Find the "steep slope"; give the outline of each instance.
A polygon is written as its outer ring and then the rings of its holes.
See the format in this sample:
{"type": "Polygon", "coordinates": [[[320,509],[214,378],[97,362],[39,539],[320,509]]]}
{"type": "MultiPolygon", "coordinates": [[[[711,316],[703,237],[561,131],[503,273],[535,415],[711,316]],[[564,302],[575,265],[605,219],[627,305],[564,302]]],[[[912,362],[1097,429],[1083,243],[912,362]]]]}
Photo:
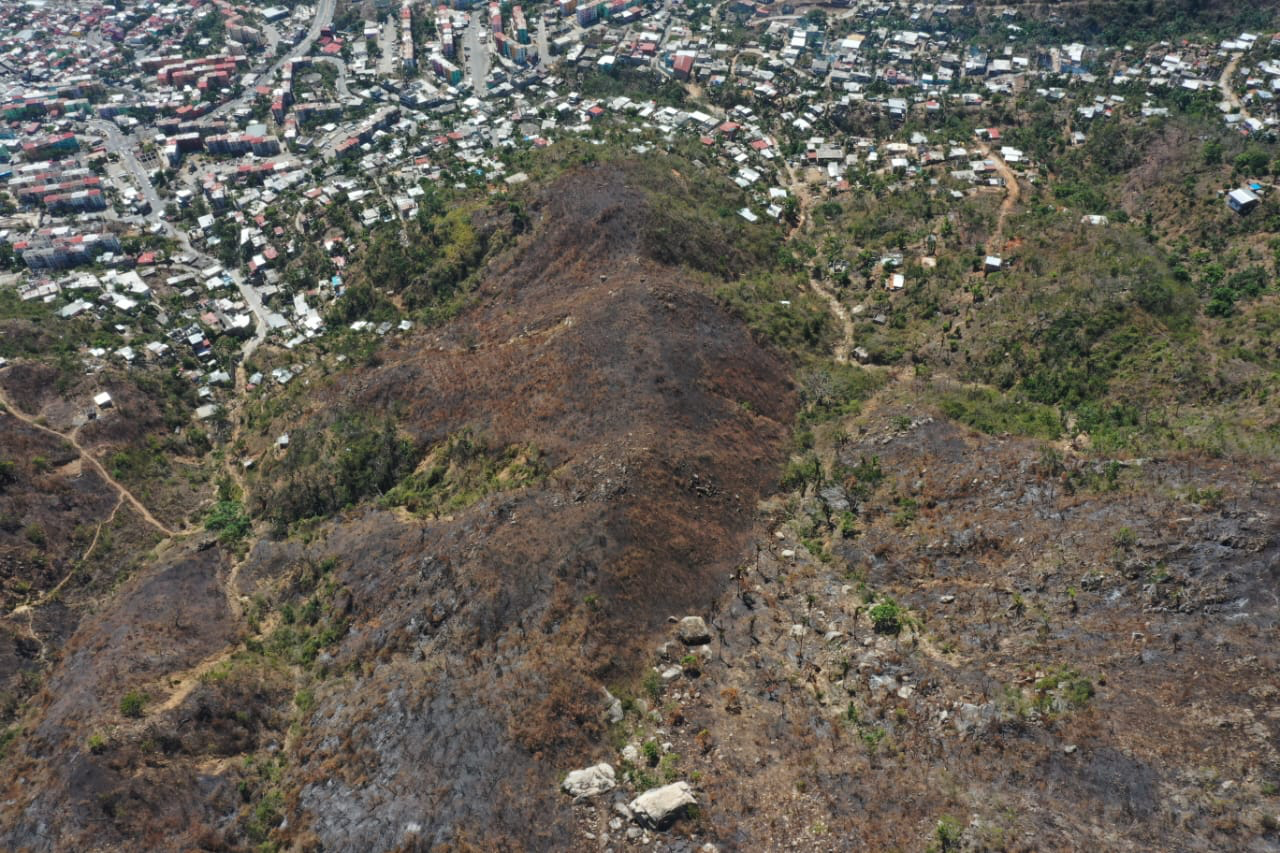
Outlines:
{"type": "MultiPolygon", "coordinates": [[[[1276,849],[1278,773],[1274,630],[1280,617],[1275,594],[1280,538],[1271,505],[1272,466],[1262,484],[1217,461],[1177,457],[1122,464],[1049,453],[1034,441],[976,434],[930,415],[929,407],[899,400],[845,425],[860,436],[835,450],[824,490],[806,495],[794,513],[778,512],[776,528],[713,610],[711,653],[698,672],[668,683],[655,703],[662,715],[628,714],[616,743],[664,742],[660,770],[673,754],[683,776],[697,775],[708,806],[702,830],[725,849],[1145,850],[1276,849]],[[839,534],[845,501],[856,523],[839,534]]],[[[607,800],[578,806],[583,848],[614,816],[607,800]]],[[[652,663],[669,668],[680,646],[674,642],[652,663]]],[[[918,382],[911,396],[922,399],[930,387],[918,382]]]]}
{"type": "MultiPolygon", "coordinates": [[[[563,769],[602,750],[602,683],[626,683],[667,616],[705,607],[717,596],[757,529],[756,503],[775,484],[794,406],[784,365],[709,297],[703,276],[668,265],[647,226],[663,218],[620,166],[571,172],[534,203],[532,232],[487,271],[475,305],[443,330],[411,336],[379,353],[377,363],[316,384],[303,417],[260,429],[318,430],[346,416],[390,417],[415,448],[430,448],[461,434],[475,435],[489,448],[527,448],[540,474],[521,489],[504,489],[500,476],[477,496],[434,518],[370,504],[290,538],[262,538],[234,569],[219,548],[174,547],[82,625],[41,699],[32,738],[22,738],[11,761],[24,780],[5,792],[4,843],[12,847],[129,846],[130,840],[167,832],[185,844],[232,846],[269,840],[338,849],[379,849],[413,841],[546,848],[563,839],[571,813],[554,783],[563,769]],[[116,698],[129,689],[148,696],[141,720],[127,717],[116,698]]],[[[304,475],[268,465],[252,487],[267,506],[304,475]]]]}

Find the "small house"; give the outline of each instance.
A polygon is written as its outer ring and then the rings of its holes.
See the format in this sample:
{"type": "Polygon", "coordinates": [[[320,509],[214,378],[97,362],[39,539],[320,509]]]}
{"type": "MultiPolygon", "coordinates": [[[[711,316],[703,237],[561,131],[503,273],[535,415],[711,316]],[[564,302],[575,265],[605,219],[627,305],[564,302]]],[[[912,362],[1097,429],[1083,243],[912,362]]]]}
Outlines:
{"type": "Polygon", "coordinates": [[[1261,200],[1257,194],[1248,188],[1238,188],[1228,194],[1227,201],[1229,208],[1238,214],[1243,215],[1248,213],[1258,206],[1261,200]]]}

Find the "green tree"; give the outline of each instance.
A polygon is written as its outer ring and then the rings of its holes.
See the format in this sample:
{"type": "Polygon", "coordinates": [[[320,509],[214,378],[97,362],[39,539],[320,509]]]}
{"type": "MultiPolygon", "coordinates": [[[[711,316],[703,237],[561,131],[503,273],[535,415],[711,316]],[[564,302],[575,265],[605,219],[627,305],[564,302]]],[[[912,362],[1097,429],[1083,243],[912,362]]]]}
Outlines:
{"type": "Polygon", "coordinates": [[[1266,173],[1271,159],[1267,151],[1254,145],[1235,157],[1234,164],[1235,169],[1243,173],[1256,175],[1266,173]]]}

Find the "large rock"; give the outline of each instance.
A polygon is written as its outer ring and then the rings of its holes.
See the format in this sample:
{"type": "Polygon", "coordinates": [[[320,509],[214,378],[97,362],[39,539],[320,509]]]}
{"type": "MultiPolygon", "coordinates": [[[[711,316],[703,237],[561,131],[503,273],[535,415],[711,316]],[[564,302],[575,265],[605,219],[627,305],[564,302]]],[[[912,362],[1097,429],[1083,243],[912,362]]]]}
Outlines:
{"type": "Polygon", "coordinates": [[[575,797],[587,797],[602,794],[614,788],[615,784],[615,772],[611,765],[602,763],[591,767],[570,772],[562,783],[562,787],[565,792],[575,797]]]}
{"type": "Polygon", "coordinates": [[[625,714],[621,701],[613,696],[607,688],[602,688],[604,696],[605,715],[611,723],[617,723],[623,721],[625,714]]]}
{"type": "Polygon", "coordinates": [[[838,485],[833,485],[822,489],[818,494],[830,513],[841,513],[850,510],[851,506],[847,493],[843,487],[838,485]]]}
{"type": "Polygon", "coordinates": [[[704,620],[697,616],[687,616],[680,620],[678,630],[679,638],[684,644],[692,646],[710,643],[711,635],[704,620]]]}
{"type": "Polygon", "coordinates": [[[663,829],[683,814],[688,807],[696,805],[697,801],[688,783],[681,781],[645,792],[632,801],[629,806],[637,822],[645,826],[656,829],[663,829]]]}
{"type": "Polygon", "coordinates": [[[992,703],[985,703],[981,705],[970,703],[963,703],[957,709],[955,720],[955,726],[958,733],[962,736],[973,734],[982,734],[995,722],[998,716],[998,708],[992,703]]]}

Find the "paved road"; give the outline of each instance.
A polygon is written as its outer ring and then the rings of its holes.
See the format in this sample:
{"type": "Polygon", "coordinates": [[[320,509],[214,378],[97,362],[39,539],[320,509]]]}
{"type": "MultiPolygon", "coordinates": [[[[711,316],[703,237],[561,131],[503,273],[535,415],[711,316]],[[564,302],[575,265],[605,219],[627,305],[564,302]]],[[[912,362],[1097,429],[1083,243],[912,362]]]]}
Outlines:
{"type": "MultiPolygon", "coordinates": [[[[337,0],[317,0],[314,19],[305,37],[286,54],[258,77],[257,84],[269,85],[274,82],[276,75],[288,62],[306,55],[319,35],[321,30],[332,22],[337,0]]],[[[210,118],[226,114],[249,104],[254,99],[252,84],[240,97],[224,103],[210,112],[210,118]]]]}
{"type": "Polygon", "coordinates": [[[392,17],[388,17],[384,23],[379,33],[378,44],[381,55],[378,60],[377,70],[380,77],[393,77],[396,67],[396,63],[399,53],[397,38],[397,25],[392,17]]]}
{"type": "Polygon", "coordinates": [[[487,84],[489,73],[489,47],[482,43],[478,34],[480,25],[479,10],[472,14],[471,23],[464,29],[462,42],[466,58],[464,72],[470,80],[477,96],[483,96],[487,91],[487,84]]]}
{"type": "MultiPolygon", "coordinates": [[[[244,301],[254,315],[255,325],[255,333],[242,347],[242,357],[248,359],[264,341],[268,331],[266,320],[267,311],[257,290],[245,281],[239,269],[227,269],[244,301]]],[[[192,247],[186,233],[180,229],[173,229],[174,235],[186,253],[195,256],[197,267],[207,268],[216,264],[223,266],[220,261],[192,247]]]]}
{"type": "Polygon", "coordinates": [[[149,177],[149,173],[138,160],[131,139],[124,134],[114,122],[102,120],[90,120],[86,125],[105,136],[107,152],[117,155],[121,163],[134,180],[147,202],[151,205],[153,216],[160,217],[163,213],[164,207],[149,177]]]}
{"type": "Polygon", "coordinates": [[[273,24],[266,24],[263,28],[263,33],[266,40],[268,55],[274,55],[281,38],[279,32],[273,24]]]}
{"type": "Polygon", "coordinates": [[[332,56],[315,57],[316,62],[324,62],[334,66],[337,70],[337,76],[335,80],[335,88],[340,101],[352,98],[359,100],[359,96],[354,95],[350,92],[348,82],[348,73],[346,64],[340,57],[332,56]]]}
{"type": "MultiPolygon", "coordinates": [[[[164,213],[164,207],[146,170],[138,163],[130,142],[113,122],[93,120],[88,124],[106,136],[108,151],[118,154],[121,162],[133,177],[144,196],[152,206],[151,220],[161,222],[169,235],[179,242],[184,251],[197,257],[203,266],[213,266],[217,261],[192,247],[185,232],[168,221],[164,213]]],[[[244,300],[255,316],[255,336],[246,342],[242,350],[245,357],[250,357],[267,335],[266,310],[256,289],[246,283],[238,269],[229,271],[244,300]]]]}

